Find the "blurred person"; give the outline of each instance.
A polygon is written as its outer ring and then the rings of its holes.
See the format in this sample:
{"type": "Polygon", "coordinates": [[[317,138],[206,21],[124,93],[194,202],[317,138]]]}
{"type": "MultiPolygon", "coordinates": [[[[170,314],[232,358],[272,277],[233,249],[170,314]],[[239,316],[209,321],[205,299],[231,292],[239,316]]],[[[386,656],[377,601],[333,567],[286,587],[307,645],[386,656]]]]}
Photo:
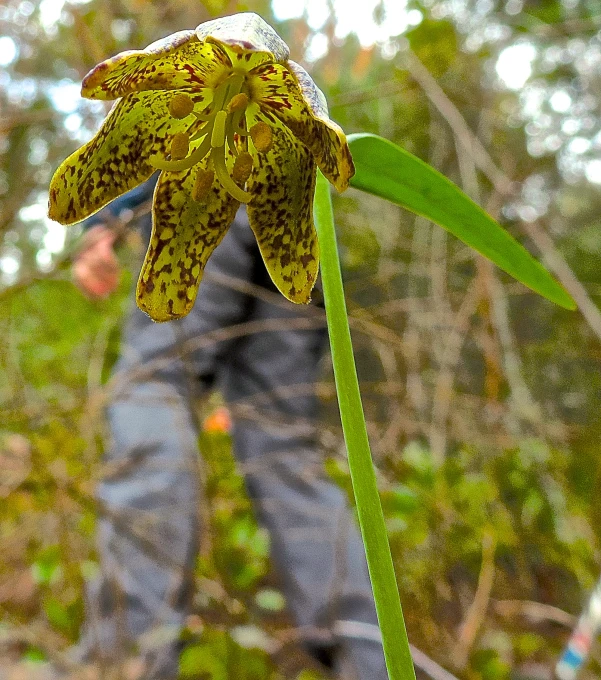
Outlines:
{"type": "MultiPolygon", "coordinates": [[[[260,523],[269,531],[272,555],[289,609],[307,649],[344,680],[385,680],[387,676],[362,542],[343,492],[325,476],[317,442],[318,403],[313,387],[327,339],[324,315],[316,306],[297,306],[284,299],[272,285],[243,208],[209,261],[195,306],[184,319],[156,325],[133,304],[124,329],[121,354],[113,373],[114,390],[107,413],[110,441],[105,458],[109,471],[96,489],[100,510],[97,536],[102,575],[90,584],[87,594],[87,617],[78,651],[80,661],[106,662],[135,653],[144,661],[144,680],[171,680],[177,677],[181,630],[191,609],[194,563],[200,535],[197,424],[193,411],[194,397],[215,386],[221,389],[232,410],[232,433],[235,455],[240,464],[260,523]]],[[[116,290],[121,275],[114,245],[118,234],[109,227],[116,217],[151,201],[155,177],[88,219],[73,269],[74,281],[89,298],[104,298],[116,290]]],[[[146,241],[150,238],[150,213],[138,220],[146,241]]]]}

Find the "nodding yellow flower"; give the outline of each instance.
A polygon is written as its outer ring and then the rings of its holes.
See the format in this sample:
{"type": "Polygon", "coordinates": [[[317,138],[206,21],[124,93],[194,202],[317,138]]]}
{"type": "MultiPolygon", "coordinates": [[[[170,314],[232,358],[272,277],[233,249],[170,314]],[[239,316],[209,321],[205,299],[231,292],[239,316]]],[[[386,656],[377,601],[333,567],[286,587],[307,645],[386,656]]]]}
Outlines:
{"type": "Polygon", "coordinates": [[[271,277],[284,296],[296,303],[308,303],[318,270],[319,253],[312,212],[317,166],[339,191],[345,190],[355,170],[344,133],[328,116],[325,98],[302,67],[290,60],[288,46],[257,14],[243,13],[200,24],[195,31],[182,31],[152,44],[143,51],[126,51],[97,65],[82,81],[82,96],[93,99],[118,100],[95,137],[64,161],[55,173],[50,186],[49,217],[66,225],[83,220],[117,197],[148,179],[157,170],[161,170],[154,196],[152,237],[137,286],[137,304],[157,322],[186,316],[193,305],[207,259],[223,237],[241,203],[246,203],[250,224],[271,277]]]}

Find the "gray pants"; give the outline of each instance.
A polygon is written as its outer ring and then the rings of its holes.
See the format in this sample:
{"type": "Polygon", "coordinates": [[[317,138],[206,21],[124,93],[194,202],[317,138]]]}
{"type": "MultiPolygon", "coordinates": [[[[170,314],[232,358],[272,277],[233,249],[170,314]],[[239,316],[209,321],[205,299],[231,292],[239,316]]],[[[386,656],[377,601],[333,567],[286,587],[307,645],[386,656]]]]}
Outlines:
{"type": "Polygon", "coordinates": [[[102,577],[92,583],[88,593],[88,614],[82,648],[97,656],[115,658],[116,651],[134,643],[150,665],[146,680],[177,678],[178,635],[190,610],[193,566],[199,540],[199,466],[196,423],[190,407],[196,392],[214,384],[221,388],[234,413],[234,447],[260,522],[270,533],[273,560],[281,579],[288,606],[309,648],[317,655],[330,651],[340,677],[362,680],[387,679],[362,544],[343,493],[324,476],[316,444],[317,401],[312,389],[326,337],[323,315],[317,307],[300,307],[270,296],[271,287],[243,211],[210,260],[195,308],[185,320],[157,325],[136,309],[126,325],[122,353],[113,377],[115,393],[107,413],[112,441],[106,456],[107,472],[97,490],[100,508],[99,543],[102,577]],[[233,277],[238,283],[223,285],[223,277],[233,277]]]}

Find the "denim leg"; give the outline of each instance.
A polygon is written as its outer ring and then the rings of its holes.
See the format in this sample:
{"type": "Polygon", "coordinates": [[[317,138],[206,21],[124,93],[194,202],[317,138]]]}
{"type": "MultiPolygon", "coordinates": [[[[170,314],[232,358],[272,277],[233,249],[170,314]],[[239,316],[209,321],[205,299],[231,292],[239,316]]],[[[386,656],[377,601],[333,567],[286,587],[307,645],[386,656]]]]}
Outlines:
{"type": "Polygon", "coordinates": [[[192,580],[192,569],[199,535],[198,510],[199,505],[198,460],[196,433],[186,397],[168,382],[149,382],[133,386],[126,398],[112,402],[107,414],[112,440],[106,459],[106,472],[97,489],[100,517],[98,528],[98,542],[102,577],[91,585],[85,643],[92,654],[113,661],[132,652],[140,652],[148,664],[147,679],[170,679],[177,677],[178,636],[189,608],[192,580]]]}
{"type": "Polygon", "coordinates": [[[234,414],[234,446],[260,521],[270,532],[273,559],[281,578],[288,605],[310,648],[319,656],[331,653],[333,665],[346,680],[386,680],[387,676],[362,542],[344,493],[323,474],[323,460],[318,450],[316,434],[318,405],[313,386],[318,376],[318,366],[325,339],[324,322],[317,309],[290,305],[288,309],[258,302],[253,312],[253,319],[279,319],[279,331],[259,332],[242,339],[231,353],[226,383],[226,393],[234,414]],[[316,322],[313,329],[292,330],[291,326],[303,319],[316,322]]]}

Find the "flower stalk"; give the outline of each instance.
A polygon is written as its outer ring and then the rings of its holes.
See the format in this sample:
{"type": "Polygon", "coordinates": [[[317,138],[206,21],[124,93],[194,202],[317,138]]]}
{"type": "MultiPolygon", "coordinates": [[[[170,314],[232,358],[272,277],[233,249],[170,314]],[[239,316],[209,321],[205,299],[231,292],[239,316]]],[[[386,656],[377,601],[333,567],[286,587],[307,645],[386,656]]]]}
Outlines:
{"type": "Polygon", "coordinates": [[[386,529],[373,466],[358,383],[350,333],[337,247],[329,185],[324,176],[318,171],[314,208],[314,216],[321,250],[321,273],[336,388],[352,483],[382,637],[385,657],[390,680],[414,680],[415,676],[386,529]]]}

